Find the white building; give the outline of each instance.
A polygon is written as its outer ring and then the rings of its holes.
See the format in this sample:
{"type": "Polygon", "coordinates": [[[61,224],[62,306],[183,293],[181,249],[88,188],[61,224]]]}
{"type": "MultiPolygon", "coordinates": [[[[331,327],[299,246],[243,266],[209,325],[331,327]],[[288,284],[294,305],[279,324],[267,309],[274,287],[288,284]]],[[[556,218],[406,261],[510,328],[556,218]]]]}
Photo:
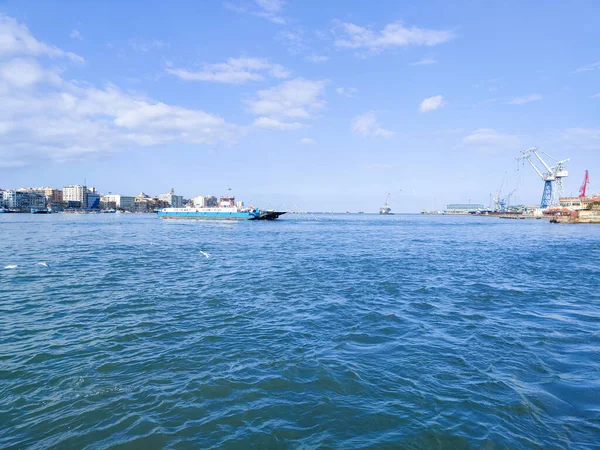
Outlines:
{"type": "Polygon", "coordinates": [[[161,194],[159,195],[159,199],[168,203],[170,207],[182,207],[183,205],[183,196],[175,195],[174,193],[174,189],[171,189],[169,193],[167,194],[161,194]]]}
{"type": "Polygon", "coordinates": [[[135,211],[135,197],[131,196],[127,196],[116,194],[109,194],[101,197],[101,203],[105,205],[108,204],[114,204],[115,208],[130,211],[135,211]]]}
{"type": "Polygon", "coordinates": [[[70,185],[63,188],[63,201],[67,203],[70,202],[79,202],[80,206],[86,208],[88,204],[88,198],[87,200],[88,191],[87,187],[82,185],[70,185]]]}
{"type": "Polygon", "coordinates": [[[218,203],[217,204],[217,199],[215,196],[207,195],[205,196],[198,196],[192,199],[194,206],[199,207],[216,207],[218,203]]]}

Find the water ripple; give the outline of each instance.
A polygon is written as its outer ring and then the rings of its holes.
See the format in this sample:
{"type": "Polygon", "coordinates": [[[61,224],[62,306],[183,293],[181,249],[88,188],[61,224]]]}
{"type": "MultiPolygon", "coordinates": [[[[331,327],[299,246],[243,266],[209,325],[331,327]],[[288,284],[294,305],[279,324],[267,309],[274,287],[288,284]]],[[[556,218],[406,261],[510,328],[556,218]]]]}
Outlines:
{"type": "Polygon", "coordinates": [[[0,215],[0,228],[6,237],[0,257],[0,439],[1,448],[547,448],[597,448],[600,434],[600,267],[600,236],[594,227],[555,227],[544,221],[502,221],[492,218],[322,215],[290,216],[276,223],[218,223],[161,221],[151,215],[49,216],[13,215],[0,215]]]}

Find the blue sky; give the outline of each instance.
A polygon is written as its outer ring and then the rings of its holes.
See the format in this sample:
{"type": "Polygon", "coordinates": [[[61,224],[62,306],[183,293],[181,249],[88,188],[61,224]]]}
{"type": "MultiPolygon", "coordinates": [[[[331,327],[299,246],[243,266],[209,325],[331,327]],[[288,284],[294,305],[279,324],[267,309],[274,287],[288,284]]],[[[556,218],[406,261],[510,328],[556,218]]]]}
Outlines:
{"type": "Polygon", "coordinates": [[[600,192],[600,7],[597,1],[549,2],[401,2],[244,0],[155,2],[17,1],[0,3],[0,189],[44,185],[57,186],[86,182],[104,192],[128,194],[165,192],[172,187],[181,195],[220,194],[230,185],[239,198],[255,204],[304,210],[375,211],[391,191],[390,204],[395,211],[415,211],[456,202],[488,203],[506,176],[505,191],[518,188],[514,201],[538,204],[543,185],[531,168],[515,163],[520,150],[535,146],[560,159],[571,158],[565,192],[576,194],[587,168],[594,188],[600,192]]]}

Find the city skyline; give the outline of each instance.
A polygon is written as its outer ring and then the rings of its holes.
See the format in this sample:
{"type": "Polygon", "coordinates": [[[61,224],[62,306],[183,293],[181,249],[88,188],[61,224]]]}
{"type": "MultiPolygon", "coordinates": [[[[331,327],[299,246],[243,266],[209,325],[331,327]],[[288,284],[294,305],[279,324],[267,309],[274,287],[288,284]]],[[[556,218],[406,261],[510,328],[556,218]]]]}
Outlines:
{"type": "Polygon", "coordinates": [[[374,9],[357,2],[304,3],[274,0],[198,3],[181,1],[166,9],[157,1],[142,9],[134,3],[121,4],[107,12],[101,4],[7,0],[0,8],[0,100],[5,106],[0,114],[0,188],[68,185],[88,178],[99,191],[136,195],[140,191],[158,193],[174,190],[187,198],[204,193],[220,195],[231,185],[238,198],[249,203],[296,210],[376,211],[390,192],[390,207],[396,212],[441,209],[448,203],[488,203],[505,179],[505,194],[518,187],[512,203],[539,204],[543,183],[530,167],[516,164],[520,151],[535,145],[558,159],[570,158],[564,194],[575,196],[588,168],[594,192],[600,189],[600,87],[597,83],[600,65],[596,44],[600,38],[600,5],[589,0],[571,4],[487,4],[428,2],[415,5],[381,2],[374,9]]]}

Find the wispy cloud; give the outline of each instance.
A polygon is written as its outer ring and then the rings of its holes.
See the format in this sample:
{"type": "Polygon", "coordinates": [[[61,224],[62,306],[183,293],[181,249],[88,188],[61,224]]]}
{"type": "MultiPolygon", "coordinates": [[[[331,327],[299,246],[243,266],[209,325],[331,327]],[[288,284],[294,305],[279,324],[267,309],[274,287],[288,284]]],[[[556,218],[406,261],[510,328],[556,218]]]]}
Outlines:
{"type": "Polygon", "coordinates": [[[375,114],[372,110],[354,118],[351,127],[353,132],[358,135],[365,137],[379,137],[390,138],[395,134],[394,132],[381,127],[378,122],[375,114]]]}
{"type": "Polygon", "coordinates": [[[279,119],[271,117],[260,117],[253,122],[252,126],[256,128],[268,129],[277,130],[294,130],[299,129],[304,127],[303,123],[295,122],[285,122],[279,119]]]}
{"type": "Polygon", "coordinates": [[[74,62],[83,63],[84,59],[80,56],[63,50],[39,41],[32,36],[27,28],[24,24],[18,23],[15,19],[0,13],[0,56],[9,57],[13,55],[46,56],[53,58],[66,58],[74,62]]]}
{"type": "Polygon", "coordinates": [[[561,138],[567,141],[572,145],[578,148],[589,150],[600,150],[600,128],[567,128],[561,134],[561,138]]]}
{"type": "Polygon", "coordinates": [[[224,2],[224,7],[234,12],[241,14],[249,14],[266,19],[273,23],[282,25],[286,23],[286,21],[282,15],[282,12],[285,1],[283,0],[255,0],[251,3],[244,3],[224,2]]]}
{"type": "Polygon", "coordinates": [[[444,104],[443,96],[439,95],[426,98],[422,101],[419,107],[419,112],[427,112],[434,111],[442,107],[444,104]]]}
{"type": "Polygon", "coordinates": [[[505,148],[508,149],[514,149],[520,145],[520,140],[518,136],[509,134],[502,134],[493,129],[487,128],[479,128],[463,138],[463,143],[486,150],[496,150],[505,148]]]}
{"type": "Polygon", "coordinates": [[[198,71],[169,67],[165,68],[167,72],[180,78],[187,81],[208,81],[232,84],[241,84],[251,81],[263,80],[267,74],[272,77],[277,78],[286,78],[291,75],[283,66],[269,62],[267,59],[242,57],[240,58],[229,58],[225,63],[210,64],[206,64],[198,71]]]}
{"type": "Polygon", "coordinates": [[[326,82],[321,80],[308,80],[300,78],[296,78],[269,89],[258,91],[255,98],[246,102],[249,112],[260,117],[255,121],[254,126],[261,128],[295,129],[299,127],[297,122],[285,122],[289,120],[306,120],[312,118],[314,114],[318,112],[325,107],[325,101],[321,98],[324,92],[326,82]]]}
{"type": "Polygon", "coordinates": [[[436,64],[438,62],[434,59],[430,58],[425,58],[427,59],[422,59],[418,61],[414,62],[409,65],[413,66],[430,65],[436,64]]]}
{"type": "Polygon", "coordinates": [[[543,99],[543,96],[542,96],[538,94],[533,94],[529,95],[520,97],[516,97],[507,102],[507,104],[517,105],[521,105],[537,101],[543,99]]]}
{"type": "Polygon", "coordinates": [[[388,48],[396,47],[419,46],[432,46],[444,43],[453,39],[455,35],[452,31],[427,29],[416,27],[407,27],[401,22],[396,22],[385,25],[383,29],[376,30],[351,23],[336,21],[333,31],[335,35],[335,46],[339,48],[360,49],[366,50],[373,53],[378,53],[388,48]]]}
{"type": "Polygon", "coordinates": [[[339,87],[335,89],[336,93],[340,95],[348,98],[352,98],[357,94],[358,90],[356,88],[350,87],[352,88],[339,87]]]}
{"type": "Polygon", "coordinates": [[[304,58],[308,61],[316,63],[321,63],[326,62],[330,59],[329,58],[328,56],[313,54],[312,54],[304,58]]]}
{"type": "Polygon", "coordinates": [[[579,68],[572,72],[572,74],[576,74],[578,73],[596,70],[600,69],[600,61],[599,61],[579,68]]]}
{"type": "Polygon", "coordinates": [[[79,31],[80,30],[75,29],[71,31],[71,32],[69,35],[70,38],[78,40],[83,40],[83,37],[79,31]]]}
{"type": "Polygon", "coordinates": [[[169,43],[157,39],[149,40],[138,38],[131,38],[128,43],[131,48],[137,52],[142,53],[147,53],[151,51],[158,51],[169,48],[169,43]]]}
{"type": "Polygon", "coordinates": [[[305,137],[300,139],[300,143],[304,144],[305,145],[313,145],[316,143],[314,139],[305,137]]]}
{"type": "Polygon", "coordinates": [[[598,93],[596,94],[591,96],[591,98],[600,98],[600,93],[598,93]]]}

